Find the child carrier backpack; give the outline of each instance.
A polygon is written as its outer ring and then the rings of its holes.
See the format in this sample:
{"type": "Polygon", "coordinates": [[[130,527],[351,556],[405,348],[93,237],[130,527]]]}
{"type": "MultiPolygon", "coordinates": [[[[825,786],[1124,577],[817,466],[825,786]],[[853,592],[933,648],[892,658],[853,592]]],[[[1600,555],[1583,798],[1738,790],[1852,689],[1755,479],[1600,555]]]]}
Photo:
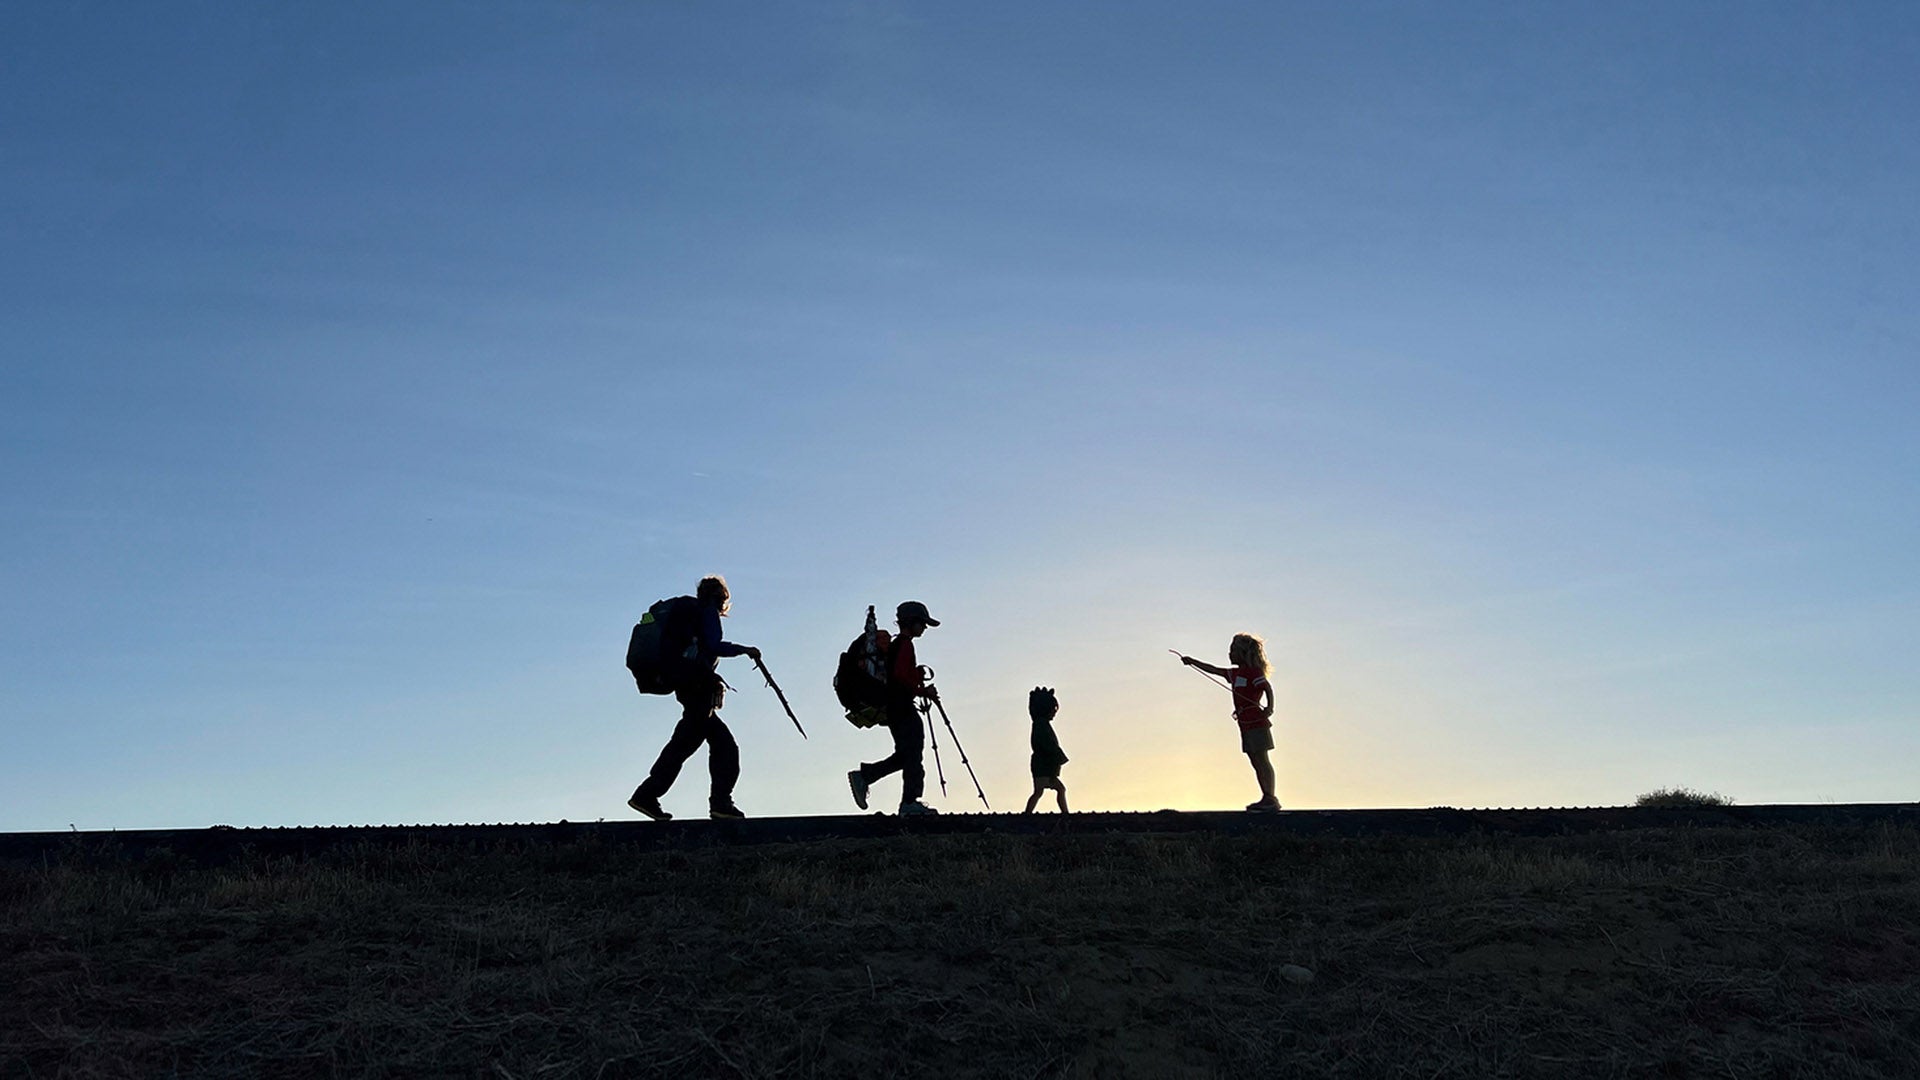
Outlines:
{"type": "Polygon", "coordinates": [[[857,727],[867,728],[885,723],[886,716],[887,663],[891,645],[891,635],[877,627],[874,608],[868,606],[865,629],[841,655],[833,682],[835,693],[846,713],[848,721],[857,727]]]}
{"type": "Polygon", "coordinates": [[[670,694],[675,691],[679,664],[693,644],[691,621],[692,607],[696,602],[690,595],[661,600],[652,605],[632,630],[625,664],[634,677],[640,692],[650,694],[670,694]]]}

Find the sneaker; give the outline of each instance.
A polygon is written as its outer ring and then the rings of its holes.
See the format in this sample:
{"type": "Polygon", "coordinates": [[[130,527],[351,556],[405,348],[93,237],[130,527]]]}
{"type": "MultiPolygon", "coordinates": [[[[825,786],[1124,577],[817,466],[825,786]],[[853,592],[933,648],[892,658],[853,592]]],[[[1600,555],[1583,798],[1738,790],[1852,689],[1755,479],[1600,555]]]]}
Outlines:
{"type": "Polygon", "coordinates": [[[670,820],[672,815],[662,808],[657,798],[647,798],[636,792],[628,801],[628,805],[633,809],[655,820],[660,821],[670,820]]]}
{"type": "Polygon", "coordinates": [[[869,782],[864,779],[860,770],[852,770],[847,775],[848,781],[854,801],[859,809],[864,810],[868,809],[868,802],[869,782]]]}
{"type": "Polygon", "coordinates": [[[901,803],[899,810],[900,816],[915,816],[936,815],[940,812],[915,799],[901,803]]]}
{"type": "Polygon", "coordinates": [[[1246,811],[1257,813],[1277,812],[1281,809],[1281,805],[1277,799],[1262,799],[1246,806],[1246,811]]]}
{"type": "Polygon", "coordinates": [[[742,819],[746,816],[730,799],[710,801],[710,818],[717,820],[725,820],[742,819]]]}

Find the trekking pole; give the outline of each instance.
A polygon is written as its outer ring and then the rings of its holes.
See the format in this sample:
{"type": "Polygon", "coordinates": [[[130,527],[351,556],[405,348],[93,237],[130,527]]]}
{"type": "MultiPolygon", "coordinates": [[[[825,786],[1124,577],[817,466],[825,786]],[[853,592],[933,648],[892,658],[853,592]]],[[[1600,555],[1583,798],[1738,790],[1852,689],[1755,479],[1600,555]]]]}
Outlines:
{"type": "Polygon", "coordinates": [[[935,729],[931,721],[931,710],[926,702],[922,701],[918,707],[926,721],[933,752],[936,762],[936,771],[944,800],[947,793],[947,786],[941,761],[935,729]]]}
{"type": "Polygon", "coordinates": [[[807,735],[794,714],[784,694],[759,657],[753,657],[753,663],[765,679],[768,686],[773,689],[787,715],[805,740],[807,735]]]}
{"type": "Polygon", "coordinates": [[[960,754],[963,765],[967,770],[975,785],[977,794],[989,811],[992,808],[971,766],[965,751],[957,736],[940,699],[936,696],[932,699],[934,704],[938,709],[954,745],[960,754]]]}

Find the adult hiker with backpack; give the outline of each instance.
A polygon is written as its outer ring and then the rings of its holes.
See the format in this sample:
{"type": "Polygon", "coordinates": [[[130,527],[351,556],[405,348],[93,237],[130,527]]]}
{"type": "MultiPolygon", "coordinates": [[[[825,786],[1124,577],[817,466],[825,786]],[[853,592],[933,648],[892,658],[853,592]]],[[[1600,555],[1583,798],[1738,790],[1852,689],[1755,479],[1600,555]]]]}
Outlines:
{"type": "Polygon", "coordinates": [[[732,792],[740,771],[738,745],[718,712],[724,700],[725,684],[716,671],[718,658],[746,655],[758,663],[761,650],[723,640],[720,620],[730,609],[730,592],[724,579],[718,575],[702,578],[693,596],[674,597],[654,604],[632,634],[627,663],[642,693],[662,694],[671,692],[682,707],[682,715],[648,775],[628,800],[629,807],[658,821],[671,818],[658,801],[673,784],[686,760],[704,743],[709,747],[710,817],[717,819],[737,819],[745,816],[733,803],[732,792]]]}
{"type": "MultiPolygon", "coordinates": [[[[871,784],[898,771],[902,778],[902,796],[899,811],[903,816],[937,814],[921,800],[925,785],[923,719],[914,706],[918,700],[938,701],[937,689],[926,684],[925,676],[917,660],[914,642],[927,628],[939,626],[923,602],[909,600],[897,606],[896,618],[899,631],[885,648],[884,722],[893,738],[893,754],[879,761],[864,764],[847,774],[854,802],[862,810],[867,809],[871,784]]],[[[870,643],[876,636],[870,625],[866,638],[870,643]]]]}

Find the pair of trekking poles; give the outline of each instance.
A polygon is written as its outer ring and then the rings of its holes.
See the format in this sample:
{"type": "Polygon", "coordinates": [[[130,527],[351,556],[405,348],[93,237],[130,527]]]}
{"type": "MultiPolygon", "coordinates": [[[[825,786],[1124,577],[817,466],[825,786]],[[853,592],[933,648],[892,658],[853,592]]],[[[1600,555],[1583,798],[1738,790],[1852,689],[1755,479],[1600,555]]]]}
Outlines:
{"type": "MultiPolygon", "coordinates": [[[[947,795],[947,786],[936,731],[932,722],[932,709],[937,708],[951,740],[983,803],[991,811],[990,805],[946,712],[935,691],[931,699],[922,699],[917,707],[926,722],[936,763],[936,771],[943,797],[947,795]]],[[[784,693],[759,657],[753,657],[753,664],[776,695],[786,713],[804,740],[807,736],[784,693]]],[[[924,685],[933,690],[932,682],[933,670],[923,665],[920,670],[924,685]]]]}
{"type": "Polygon", "coordinates": [[[973,770],[935,688],[932,683],[933,669],[924,665],[919,668],[922,682],[932,694],[918,703],[917,708],[925,719],[936,764],[936,771],[943,797],[948,794],[936,731],[932,722],[932,710],[937,708],[951,740],[976,789],[976,793],[989,811],[991,806],[973,770]]]}
{"type": "MultiPolygon", "coordinates": [[[[949,793],[945,777],[936,730],[932,721],[932,713],[936,708],[954,746],[976,789],[976,793],[988,810],[992,808],[962,746],[932,682],[934,675],[933,669],[923,665],[919,669],[923,685],[933,693],[931,697],[921,699],[916,707],[926,722],[936,765],[936,771],[943,797],[949,793]]],[[[803,738],[807,738],[785,695],[760,658],[756,656],[752,659],[756,668],[776,695],[786,713],[803,738]]],[[[1203,671],[1199,673],[1224,686],[1229,685],[1203,671]]],[[[1177,656],[1182,656],[1177,650],[1168,649],[1177,656]]]]}

